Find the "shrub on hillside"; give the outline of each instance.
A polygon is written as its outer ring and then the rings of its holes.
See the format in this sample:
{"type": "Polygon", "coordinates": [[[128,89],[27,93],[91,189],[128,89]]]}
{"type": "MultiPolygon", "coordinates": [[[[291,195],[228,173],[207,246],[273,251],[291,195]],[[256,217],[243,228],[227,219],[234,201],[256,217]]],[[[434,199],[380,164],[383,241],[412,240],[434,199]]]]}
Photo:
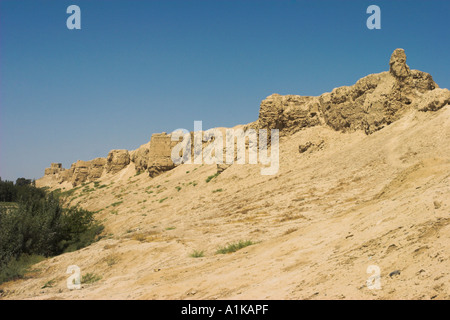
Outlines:
{"type": "Polygon", "coordinates": [[[0,276],[0,283],[14,274],[19,277],[23,272],[26,261],[20,260],[24,256],[42,256],[47,257],[57,255],[65,252],[77,250],[94,242],[104,227],[94,221],[93,213],[86,210],[74,207],[70,208],[63,208],[58,198],[51,194],[46,194],[43,190],[28,186],[16,186],[16,199],[18,203],[17,208],[6,210],[0,206],[0,276]],[[22,267],[15,273],[17,263],[22,267]]]}

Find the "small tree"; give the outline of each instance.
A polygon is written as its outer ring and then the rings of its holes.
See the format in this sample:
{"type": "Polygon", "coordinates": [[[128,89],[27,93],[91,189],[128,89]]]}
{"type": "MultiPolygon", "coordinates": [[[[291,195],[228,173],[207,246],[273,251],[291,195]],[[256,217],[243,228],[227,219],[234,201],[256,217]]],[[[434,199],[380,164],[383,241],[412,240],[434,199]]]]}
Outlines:
{"type": "Polygon", "coordinates": [[[22,177],[23,178],[18,178],[16,181],[16,186],[20,186],[31,185],[32,181],[30,179],[26,179],[22,177]]]}

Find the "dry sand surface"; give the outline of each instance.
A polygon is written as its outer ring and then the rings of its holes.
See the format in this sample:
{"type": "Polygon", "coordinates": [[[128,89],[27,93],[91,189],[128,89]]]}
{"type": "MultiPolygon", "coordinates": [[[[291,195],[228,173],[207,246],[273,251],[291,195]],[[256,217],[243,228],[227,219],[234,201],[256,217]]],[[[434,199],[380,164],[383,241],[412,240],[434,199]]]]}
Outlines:
{"type": "Polygon", "coordinates": [[[181,165],[152,179],[145,174],[135,175],[133,163],[116,175],[104,175],[99,181],[104,187],[85,192],[79,187],[69,199],[72,206],[76,204],[93,211],[99,211],[95,217],[105,225],[105,238],[84,249],[45,260],[33,267],[34,271],[24,279],[3,284],[3,299],[450,299],[450,109],[449,105],[436,112],[410,111],[399,120],[370,136],[361,132],[341,133],[322,126],[307,128],[280,140],[280,171],[274,176],[261,176],[259,165],[233,165],[207,184],[206,178],[216,172],[216,165],[181,165]],[[101,280],[91,284],[84,284],[81,290],[68,290],[66,269],[71,265],[79,265],[82,274],[91,273],[101,276],[101,280]],[[217,248],[240,240],[252,240],[254,244],[230,254],[216,254],[217,248]],[[381,289],[369,289],[365,283],[370,276],[367,269],[372,264],[381,269],[381,289]],[[317,137],[324,140],[323,148],[299,153],[299,144],[317,137]],[[195,251],[204,251],[204,257],[194,258],[189,255],[195,251]],[[53,280],[53,287],[42,288],[48,282],[53,280]]]}

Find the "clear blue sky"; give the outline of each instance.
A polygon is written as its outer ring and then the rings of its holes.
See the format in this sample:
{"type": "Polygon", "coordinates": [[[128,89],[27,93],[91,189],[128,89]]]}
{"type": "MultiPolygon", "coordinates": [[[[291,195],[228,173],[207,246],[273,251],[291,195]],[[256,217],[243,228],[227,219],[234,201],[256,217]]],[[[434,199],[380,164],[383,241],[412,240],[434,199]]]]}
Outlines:
{"type": "Polygon", "coordinates": [[[149,141],[152,133],[184,128],[193,130],[193,120],[203,120],[204,128],[248,123],[257,119],[260,101],[272,93],[310,95],[318,95],[339,86],[352,84],[365,75],[388,70],[389,57],[394,49],[400,47],[406,50],[409,67],[430,73],[441,87],[450,88],[449,39],[450,1],[372,1],[356,0],[312,1],[275,0],[203,1],[89,0],[85,1],[45,0],[0,0],[0,177],[14,181],[18,177],[40,178],[51,162],[62,162],[66,168],[79,159],[88,160],[100,156],[105,157],[110,149],[133,149],[149,141]],[[66,25],[66,9],[71,3],[81,7],[81,30],[67,30],[66,25]],[[368,30],[366,9],[371,3],[381,7],[381,30],[368,30]]]}

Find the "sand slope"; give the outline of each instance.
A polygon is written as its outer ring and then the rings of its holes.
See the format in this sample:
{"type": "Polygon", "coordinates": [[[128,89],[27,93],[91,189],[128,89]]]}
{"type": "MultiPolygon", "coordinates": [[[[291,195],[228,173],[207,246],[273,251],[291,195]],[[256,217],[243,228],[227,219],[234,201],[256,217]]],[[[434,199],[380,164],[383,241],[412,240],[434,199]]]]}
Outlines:
{"type": "Polygon", "coordinates": [[[87,248],[42,261],[25,279],[1,285],[4,299],[419,299],[450,299],[450,109],[448,105],[435,113],[412,111],[389,126],[368,136],[361,132],[341,133],[325,127],[310,127],[280,141],[280,170],[276,176],[261,176],[259,165],[233,165],[207,184],[205,179],[217,171],[214,165],[182,165],[153,179],[143,174],[135,176],[133,164],[116,175],[103,176],[99,182],[108,186],[83,193],[81,188],[75,192],[70,202],[94,211],[101,210],[95,216],[106,225],[105,238],[87,248]],[[101,280],[72,291],[66,288],[67,266],[79,265],[83,274],[91,272],[101,276],[101,280]],[[239,240],[251,240],[257,243],[231,254],[216,254],[217,248],[239,240]],[[371,264],[381,269],[381,290],[369,289],[365,284],[370,275],[366,271],[371,264]],[[298,153],[298,145],[313,138],[325,140],[322,149],[298,153]],[[204,250],[204,257],[194,258],[188,256],[195,250],[204,250]],[[54,287],[41,289],[49,280],[54,280],[54,287]],[[400,273],[388,276],[397,269],[400,273]]]}

